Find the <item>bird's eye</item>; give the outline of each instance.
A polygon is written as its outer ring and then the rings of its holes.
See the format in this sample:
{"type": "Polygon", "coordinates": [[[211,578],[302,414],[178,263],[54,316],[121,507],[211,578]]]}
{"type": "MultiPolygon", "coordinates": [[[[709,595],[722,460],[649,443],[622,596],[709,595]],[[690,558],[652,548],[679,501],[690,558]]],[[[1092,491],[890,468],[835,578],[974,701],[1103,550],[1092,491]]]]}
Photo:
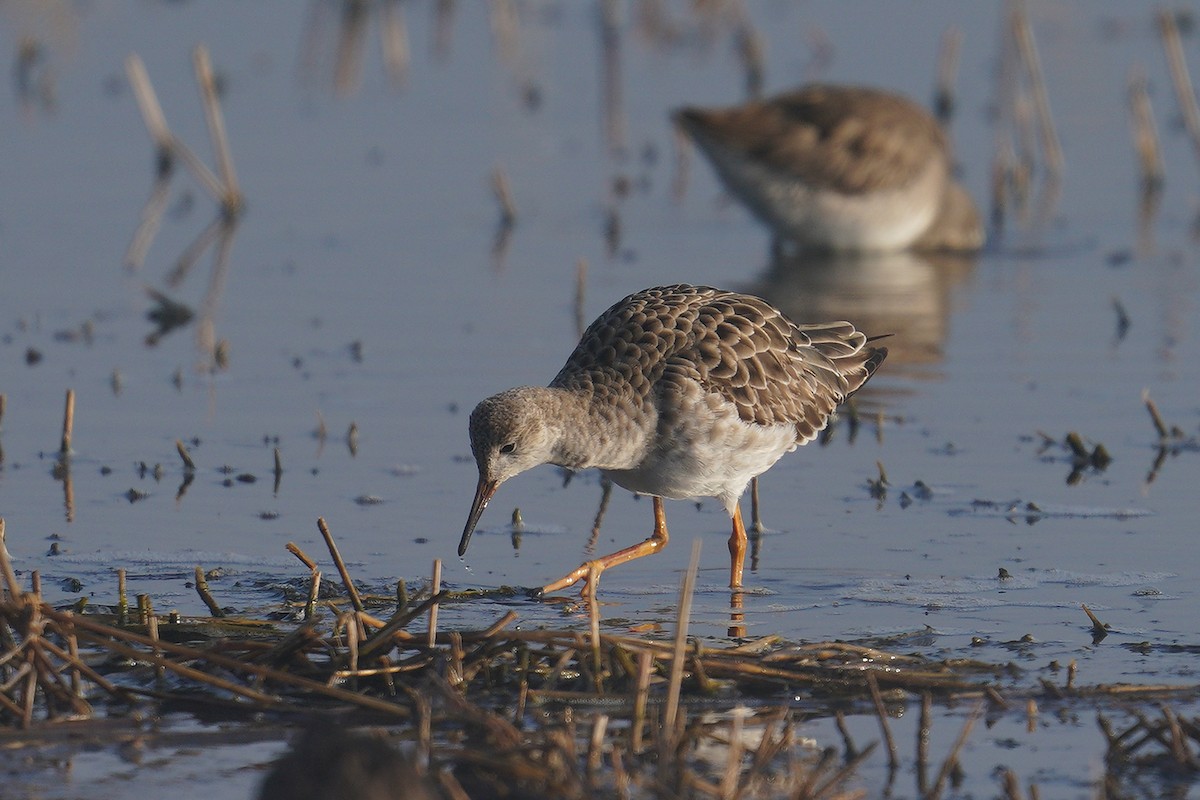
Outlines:
{"type": "Polygon", "coordinates": [[[500,447],[500,454],[508,454],[512,453],[515,449],[515,443],[509,442],[500,447]]]}

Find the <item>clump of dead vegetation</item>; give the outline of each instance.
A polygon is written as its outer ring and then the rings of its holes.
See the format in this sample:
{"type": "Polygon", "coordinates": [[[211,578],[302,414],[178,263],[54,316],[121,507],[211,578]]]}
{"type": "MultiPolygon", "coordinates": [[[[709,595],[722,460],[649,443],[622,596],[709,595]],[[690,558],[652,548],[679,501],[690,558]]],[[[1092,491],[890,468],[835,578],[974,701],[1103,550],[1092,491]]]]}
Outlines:
{"type": "MultiPolygon", "coordinates": [[[[297,601],[295,624],[229,616],[210,595],[199,567],[195,587],[215,615],[210,619],[158,615],[144,595],[133,607],[122,596],[111,610],[54,607],[41,599],[36,573],[23,585],[0,546],[0,722],[9,728],[8,742],[45,742],[59,731],[78,733],[91,725],[112,744],[114,719],[134,719],[117,735],[136,742],[148,734],[135,720],[148,707],[206,708],[232,720],[271,717],[290,727],[310,729],[264,785],[264,797],[295,797],[298,784],[318,793],[323,779],[370,787],[404,773],[428,797],[842,798],[863,796],[856,771],[877,746],[857,747],[840,718],[846,708],[875,709],[892,776],[900,763],[886,705],[922,697],[921,740],[926,742],[933,697],[976,704],[950,754],[933,770],[924,749],[918,755],[919,790],[923,797],[939,797],[955,773],[959,750],[985,708],[1003,710],[1010,703],[997,689],[1010,668],[963,660],[938,661],[840,641],[793,646],[770,636],[724,648],[706,647],[686,633],[694,568],[684,582],[674,639],[664,640],[601,633],[596,615],[590,630],[514,630],[514,610],[480,630],[438,631],[435,610],[445,602],[462,602],[434,581],[412,600],[401,587],[386,620],[369,613],[339,555],[331,532],[320,524],[344,590],[329,598],[317,563],[293,545],[288,548],[309,567],[308,597],[297,601]],[[797,725],[815,714],[837,715],[844,746],[821,748],[797,735],[797,725]],[[364,728],[388,731],[385,749],[360,732],[364,728]]],[[[1096,690],[1066,686],[1046,697],[1096,696],[1096,690]]]]}

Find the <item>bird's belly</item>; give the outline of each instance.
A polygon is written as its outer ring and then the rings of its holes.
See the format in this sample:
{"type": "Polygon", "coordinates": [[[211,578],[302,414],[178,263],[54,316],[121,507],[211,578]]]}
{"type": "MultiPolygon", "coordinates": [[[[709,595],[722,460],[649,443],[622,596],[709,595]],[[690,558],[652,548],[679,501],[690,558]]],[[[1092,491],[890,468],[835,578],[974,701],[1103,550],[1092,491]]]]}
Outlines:
{"type": "Polygon", "coordinates": [[[928,229],[937,215],[946,179],[943,165],[934,162],[916,178],[906,185],[872,190],[857,194],[845,194],[829,188],[813,187],[794,177],[767,167],[751,159],[734,156],[725,159],[720,171],[730,189],[761,219],[781,235],[805,246],[836,251],[893,251],[907,248],[928,229]]]}
{"type": "Polygon", "coordinates": [[[795,427],[791,425],[764,426],[745,423],[735,419],[722,421],[712,426],[699,426],[694,430],[685,429],[673,432],[651,450],[642,462],[629,469],[603,470],[615,483],[633,492],[678,499],[710,496],[720,498],[728,507],[735,503],[751,479],[770,468],[783,454],[795,448],[795,427]]]}

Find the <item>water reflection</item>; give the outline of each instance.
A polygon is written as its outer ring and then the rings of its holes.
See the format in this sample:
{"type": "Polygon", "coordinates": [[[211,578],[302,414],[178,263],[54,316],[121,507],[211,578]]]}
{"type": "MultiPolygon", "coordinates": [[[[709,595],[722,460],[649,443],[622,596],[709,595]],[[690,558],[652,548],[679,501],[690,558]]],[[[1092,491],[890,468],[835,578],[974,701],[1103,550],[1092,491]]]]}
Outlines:
{"type": "Polygon", "coordinates": [[[873,254],[782,254],[775,257],[760,280],[746,288],[763,297],[798,322],[816,322],[846,319],[870,335],[895,334],[888,342],[887,370],[923,380],[939,376],[936,367],[943,359],[955,289],[970,275],[976,259],[971,255],[900,252],[873,254]]]}
{"type": "MultiPolygon", "coordinates": [[[[362,65],[373,14],[379,19],[379,39],[385,73],[392,84],[399,87],[404,85],[411,57],[406,23],[398,0],[371,3],[360,0],[319,0],[311,5],[307,18],[301,51],[300,73],[307,80],[330,71],[335,95],[346,95],[355,93],[361,84],[362,65]]],[[[438,4],[438,18],[443,18],[446,4],[438,4]]],[[[448,31],[445,45],[448,49],[448,31]]]]}

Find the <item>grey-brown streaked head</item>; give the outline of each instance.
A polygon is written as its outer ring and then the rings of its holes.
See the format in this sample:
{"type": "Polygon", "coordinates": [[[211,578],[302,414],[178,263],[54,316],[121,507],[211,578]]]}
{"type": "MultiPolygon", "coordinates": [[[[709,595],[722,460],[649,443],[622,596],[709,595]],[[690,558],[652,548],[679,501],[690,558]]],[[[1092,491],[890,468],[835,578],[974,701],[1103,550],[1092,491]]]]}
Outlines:
{"type": "Polygon", "coordinates": [[[549,389],[520,386],[480,401],[470,416],[469,431],[472,450],[479,472],[479,479],[474,499],[458,550],[460,556],[464,554],[479,518],[500,484],[518,474],[551,461],[555,437],[548,424],[549,389]]]}

